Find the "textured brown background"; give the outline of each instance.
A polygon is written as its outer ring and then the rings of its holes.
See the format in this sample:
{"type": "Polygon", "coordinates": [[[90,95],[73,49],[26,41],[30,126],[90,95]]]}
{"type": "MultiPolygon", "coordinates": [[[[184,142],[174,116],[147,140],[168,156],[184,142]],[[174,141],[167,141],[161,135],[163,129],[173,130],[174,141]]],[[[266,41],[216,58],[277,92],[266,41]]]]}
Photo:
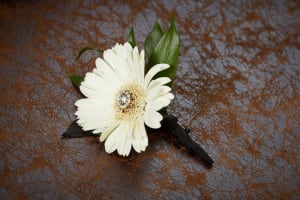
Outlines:
{"type": "Polygon", "coordinates": [[[45,1],[1,1],[0,6],[0,158],[0,199],[154,199],[300,199],[299,185],[300,181],[300,115],[300,3],[296,1],[179,1],[106,1],[69,1],[45,1]],[[71,73],[83,74],[94,67],[95,53],[87,53],[78,61],[74,60],[81,47],[93,46],[105,49],[111,47],[117,42],[125,42],[130,26],[135,26],[137,39],[140,47],[156,18],[166,27],[170,12],[174,13],[182,44],[176,81],[173,87],[176,97],[169,110],[177,115],[182,125],[190,127],[192,131],[192,138],[203,146],[215,160],[214,167],[209,170],[197,159],[190,156],[163,133],[150,134],[150,145],[145,153],[132,155],[126,159],[105,153],[97,138],[64,139],[60,137],[74,118],[75,108],[73,104],[80,96],[74,89],[66,76],[71,73]]]}

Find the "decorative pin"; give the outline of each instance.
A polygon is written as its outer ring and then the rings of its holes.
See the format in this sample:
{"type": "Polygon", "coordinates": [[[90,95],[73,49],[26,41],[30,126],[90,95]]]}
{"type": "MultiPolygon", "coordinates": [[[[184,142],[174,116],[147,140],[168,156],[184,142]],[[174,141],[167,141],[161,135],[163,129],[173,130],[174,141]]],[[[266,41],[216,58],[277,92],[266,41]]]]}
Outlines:
{"type": "MultiPolygon", "coordinates": [[[[105,142],[105,152],[111,153],[116,151],[119,155],[128,156],[132,150],[140,153],[145,150],[148,145],[148,139],[146,127],[153,129],[160,129],[176,137],[182,145],[186,147],[190,152],[198,156],[206,163],[208,167],[212,167],[213,161],[200,145],[198,144],[189,137],[187,129],[182,128],[178,123],[178,119],[174,116],[167,113],[165,108],[169,105],[174,96],[171,92],[171,85],[176,72],[179,54],[179,36],[177,32],[173,18],[172,17],[170,26],[166,32],[163,32],[159,24],[156,22],[153,28],[146,38],[144,46],[145,50],[140,51],[136,45],[133,27],[131,30],[128,41],[124,44],[117,44],[111,49],[105,50],[106,57],[96,59],[96,67],[92,73],[88,73],[84,78],[80,76],[74,75],[68,76],[75,86],[80,86],[80,90],[86,98],[78,100],[75,104],[78,110],[75,114],[77,117],[77,121],[72,123],[68,129],[63,135],[63,137],[82,137],[94,135],[99,136],[100,142],[105,142]],[[105,98],[98,98],[105,93],[105,98]],[[115,84],[111,84],[112,78],[115,84]],[[118,93],[113,93],[116,91],[121,91],[118,93]]],[[[104,51],[94,48],[86,47],[79,53],[78,57],[87,50],[95,50],[101,53],[104,51]]]]}

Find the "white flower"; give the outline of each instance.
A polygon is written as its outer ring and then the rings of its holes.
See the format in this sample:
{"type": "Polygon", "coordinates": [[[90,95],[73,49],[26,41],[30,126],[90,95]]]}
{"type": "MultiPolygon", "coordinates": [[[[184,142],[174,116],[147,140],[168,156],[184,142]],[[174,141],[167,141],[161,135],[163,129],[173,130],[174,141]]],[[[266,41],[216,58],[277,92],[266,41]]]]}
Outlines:
{"type": "Polygon", "coordinates": [[[165,85],[171,81],[169,77],[162,77],[152,80],[157,73],[168,68],[169,64],[158,64],[152,67],[145,76],[144,72],[145,65],[144,56],[144,51],[139,52],[137,47],[133,48],[128,42],[123,45],[117,44],[111,49],[104,51],[103,55],[103,59],[99,58],[96,59],[96,67],[92,73],[88,72],[80,86],[80,90],[87,98],[78,100],[75,104],[78,108],[76,115],[79,118],[77,122],[85,131],[92,130],[94,134],[101,133],[100,140],[102,143],[105,139],[105,148],[106,152],[110,153],[116,150],[121,155],[128,156],[132,146],[136,152],[145,151],[148,144],[148,138],[145,127],[145,123],[149,128],[160,128],[163,117],[158,111],[164,107],[168,106],[170,102],[174,97],[170,92],[171,88],[165,85]]]}

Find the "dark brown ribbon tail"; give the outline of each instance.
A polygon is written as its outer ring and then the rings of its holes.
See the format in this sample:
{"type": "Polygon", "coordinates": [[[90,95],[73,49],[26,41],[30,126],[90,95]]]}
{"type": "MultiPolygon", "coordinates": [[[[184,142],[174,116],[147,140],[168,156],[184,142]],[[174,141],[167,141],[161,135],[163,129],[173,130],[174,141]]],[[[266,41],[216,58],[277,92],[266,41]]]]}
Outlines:
{"type": "Polygon", "coordinates": [[[175,116],[171,115],[167,116],[162,122],[162,130],[163,130],[170,133],[175,136],[182,145],[187,148],[188,151],[192,154],[194,154],[201,158],[205,163],[208,168],[211,168],[214,162],[210,156],[208,154],[200,145],[190,138],[189,134],[188,136],[189,130],[185,129],[178,124],[178,120],[175,116]]]}
{"type": "Polygon", "coordinates": [[[62,135],[63,138],[74,138],[91,137],[97,137],[100,135],[94,134],[90,131],[83,131],[81,127],[78,125],[76,121],[73,121],[69,126],[68,128],[62,135]]]}

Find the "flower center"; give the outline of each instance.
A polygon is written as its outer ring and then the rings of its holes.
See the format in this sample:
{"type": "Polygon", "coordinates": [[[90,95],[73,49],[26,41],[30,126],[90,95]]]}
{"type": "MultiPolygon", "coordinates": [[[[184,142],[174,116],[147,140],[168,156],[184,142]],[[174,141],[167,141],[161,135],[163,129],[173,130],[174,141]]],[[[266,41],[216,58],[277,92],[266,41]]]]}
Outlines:
{"type": "Polygon", "coordinates": [[[120,90],[117,94],[116,97],[115,109],[116,113],[116,118],[120,120],[130,120],[138,117],[144,112],[145,102],[145,94],[141,86],[137,85],[128,85],[120,90]]]}

